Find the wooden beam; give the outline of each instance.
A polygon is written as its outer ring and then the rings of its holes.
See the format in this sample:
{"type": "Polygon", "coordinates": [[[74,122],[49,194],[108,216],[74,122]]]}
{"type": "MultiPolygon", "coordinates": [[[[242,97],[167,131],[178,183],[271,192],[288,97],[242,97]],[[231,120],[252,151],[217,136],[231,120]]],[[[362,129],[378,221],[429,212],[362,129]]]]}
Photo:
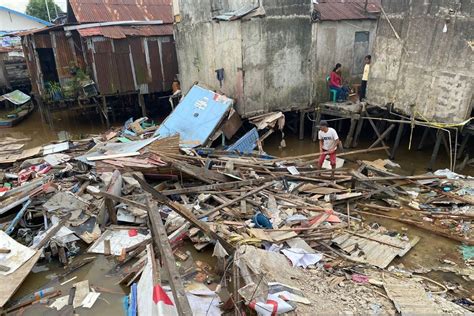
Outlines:
{"type": "Polygon", "coordinates": [[[109,193],[101,191],[102,192],[100,192],[96,194],[103,197],[117,202],[126,204],[130,206],[136,207],[144,210],[148,210],[148,207],[144,204],[128,199],[109,193]]]}
{"type": "Polygon", "coordinates": [[[147,197],[148,211],[148,215],[151,225],[153,240],[160,252],[164,268],[166,269],[169,275],[169,281],[177,309],[179,315],[187,315],[192,316],[193,314],[185,292],[184,286],[177,268],[172,249],[164,226],[162,220],[159,210],[156,205],[152,205],[152,204],[147,197]]]}
{"type": "Polygon", "coordinates": [[[405,124],[403,123],[399,123],[399,125],[396,136],[395,140],[390,157],[391,160],[395,159],[395,155],[400,143],[402,135],[404,130],[405,124]]]}
{"type": "Polygon", "coordinates": [[[186,188],[169,190],[161,191],[160,193],[167,196],[170,195],[174,195],[196,193],[200,193],[204,191],[211,191],[223,189],[234,189],[239,188],[245,186],[250,186],[270,181],[278,179],[280,177],[275,177],[268,177],[261,179],[257,179],[238,181],[222,183],[206,185],[190,187],[186,188]]]}
{"type": "Polygon", "coordinates": [[[388,149],[389,148],[386,144],[381,136],[380,132],[379,131],[375,125],[372,119],[367,112],[366,115],[368,117],[369,123],[370,123],[378,138],[382,143],[385,148],[386,146],[385,150],[388,156],[390,156],[390,153],[388,149]]]}
{"type": "MultiPolygon", "coordinates": [[[[290,161],[298,159],[303,159],[310,158],[314,159],[319,157],[322,153],[310,153],[312,154],[308,154],[297,156],[293,156],[289,157],[279,158],[268,160],[269,162],[273,163],[283,161],[290,161]]],[[[386,150],[390,147],[385,146],[384,147],[380,147],[368,149],[363,149],[339,153],[336,155],[340,157],[342,156],[346,156],[356,154],[360,154],[378,151],[382,150],[386,150]]]]}
{"type": "Polygon", "coordinates": [[[150,185],[146,181],[135,175],[134,177],[140,184],[144,190],[152,194],[153,198],[169,207],[180,215],[193,225],[197,227],[201,230],[207,235],[214,239],[219,241],[224,248],[230,253],[234,253],[235,248],[231,245],[224,239],[211,230],[208,224],[197,219],[189,210],[179,203],[172,201],[164,195],[157,191],[150,185]]]}
{"type": "Polygon", "coordinates": [[[214,213],[219,211],[224,208],[239,202],[249,196],[251,196],[269,187],[274,184],[271,182],[265,184],[250,191],[240,196],[213,209],[207,212],[200,216],[199,215],[199,219],[206,217],[214,213]]]}

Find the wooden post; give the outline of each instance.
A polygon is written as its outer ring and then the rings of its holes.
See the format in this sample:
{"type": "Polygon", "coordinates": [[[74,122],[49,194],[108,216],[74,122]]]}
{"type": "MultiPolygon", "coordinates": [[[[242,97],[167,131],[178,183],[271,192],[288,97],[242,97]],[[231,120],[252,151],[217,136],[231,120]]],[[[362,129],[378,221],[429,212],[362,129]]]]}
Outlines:
{"type": "Polygon", "coordinates": [[[146,117],[146,108],[144,100],[144,98],[143,94],[139,93],[138,96],[139,105],[140,105],[142,113],[142,117],[146,117]]]}
{"type": "Polygon", "coordinates": [[[405,124],[403,123],[399,123],[399,125],[396,136],[395,140],[390,157],[391,160],[395,159],[395,155],[400,143],[401,139],[404,129],[405,124]]]}
{"type": "Polygon", "coordinates": [[[427,137],[430,133],[431,131],[429,127],[424,127],[424,131],[423,132],[422,137],[419,144],[417,148],[417,150],[421,150],[423,147],[427,137]]]}
{"type": "Polygon", "coordinates": [[[353,147],[357,147],[360,135],[364,122],[365,111],[361,112],[357,125],[353,141],[352,146],[353,147]]]}
{"type": "Polygon", "coordinates": [[[438,130],[436,135],[436,139],[435,146],[434,146],[430,162],[428,168],[429,170],[433,170],[433,167],[438,155],[438,154],[442,139],[442,131],[440,130],[438,130]]]}
{"type": "MultiPolygon", "coordinates": [[[[368,148],[373,148],[381,142],[386,146],[384,140],[390,133],[395,127],[395,124],[391,124],[383,133],[378,135],[378,139],[368,148]]],[[[390,154],[389,155],[390,157],[390,154]]]]}
{"type": "Polygon", "coordinates": [[[321,118],[321,110],[318,106],[315,110],[315,119],[313,123],[312,136],[313,143],[314,142],[316,142],[318,138],[318,128],[321,118]]]}
{"type": "Polygon", "coordinates": [[[345,141],[344,146],[345,148],[349,148],[353,142],[355,129],[357,124],[357,121],[354,115],[351,118],[349,131],[345,141]]]}
{"type": "Polygon", "coordinates": [[[457,155],[456,159],[460,159],[465,148],[471,135],[470,133],[467,133],[465,134],[460,147],[458,153],[457,151],[457,155]]]}
{"type": "Polygon", "coordinates": [[[110,122],[108,114],[108,110],[107,105],[106,96],[103,96],[102,99],[102,111],[106,121],[106,125],[108,129],[110,126],[110,122]]]}
{"type": "Polygon", "coordinates": [[[303,140],[304,138],[304,133],[305,111],[301,110],[300,110],[299,127],[299,140],[303,140]]]}
{"type": "Polygon", "coordinates": [[[147,196],[148,215],[151,225],[153,240],[160,252],[163,266],[167,271],[169,275],[169,281],[177,309],[179,315],[187,315],[192,316],[193,314],[190,307],[180,275],[178,271],[172,250],[168,238],[166,231],[163,224],[159,209],[154,204],[153,206],[147,196]]]}
{"type": "Polygon", "coordinates": [[[388,156],[390,156],[390,153],[388,149],[387,149],[388,147],[381,136],[381,135],[378,129],[374,123],[373,121],[368,114],[367,115],[369,118],[369,122],[371,125],[377,136],[377,140],[380,140],[385,148],[386,146],[385,150],[388,156]]]}

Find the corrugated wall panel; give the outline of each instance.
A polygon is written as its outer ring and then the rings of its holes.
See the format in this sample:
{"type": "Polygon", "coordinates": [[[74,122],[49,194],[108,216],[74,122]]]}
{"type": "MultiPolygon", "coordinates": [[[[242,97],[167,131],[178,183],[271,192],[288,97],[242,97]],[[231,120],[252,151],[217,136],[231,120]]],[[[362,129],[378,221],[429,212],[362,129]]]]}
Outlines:
{"type": "Polygon", "coordinates": [[[159,48],[159,44],[157,40],[147,40],[148,47],[150,63],[150,67],[152,76],[151,81],[149,84],[149,91],[150,93],[163,91],[163,78],[159,48]]]}
{"type": "Polygon", "coordinates": [[[96,78],[98,87],[100,94],[112,94],[118,92],[120,89],[120,83],[117,66],[113,57],[112,47],[111,40],[102,41],[94,42],[95,53],[94,54],[94,61],[96,72],[96,78]]]}
{"type": "Polygon", "coordinates": [[[117,67],[121,69],[118,73],[120,85],[120,92],[126,92],[135,91],[135,87],[132,70],[130,59],[130,48],[128,39],[124,39],[120,40],[114,40],[114,47],[115,51],[114,56],[117,67]]]}
{"type": "Polygon", "coordinates": [[[52,48],[51,38],[49,33],[47,34],[36,34],[32,35],[35,41],[35,44],[36,48],[52,48]]]}
{"type": "Polygon", "coordinates": [[[130,38],[129,41],[132,54],[133,63],[135,72],[135,76],[138,84],[148,84],[149,80],[145,54],[143,46],[143,38],[130,38]]]}
{"type": "Polygon", "coordinates": [[[54,36],[54,40],[53,42],[55,47],[53,47],[55,55],[56,63],[57,70],[60,81],[63,79],[73,78],[70,71],[70,67],[75,64],[75,57],[72,51],[64,32],[62,31],[58,31],[56,32],[51,32],[51,36],[54,36]]]}
{"type": "Polygon", "coordinates": [[[164,73],[164,90],[171,90],[172,81],[173,81],[175,77],[178,73],[178,65],[175,44],[173,40],[168,42],[161,42],[162,48],[162,58],[164,73]]]}

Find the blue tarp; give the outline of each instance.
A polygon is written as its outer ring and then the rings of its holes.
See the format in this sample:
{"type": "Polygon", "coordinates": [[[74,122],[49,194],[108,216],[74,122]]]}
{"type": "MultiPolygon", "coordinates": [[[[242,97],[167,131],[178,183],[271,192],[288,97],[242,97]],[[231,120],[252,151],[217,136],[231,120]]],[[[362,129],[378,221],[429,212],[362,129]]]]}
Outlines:
{"type": "Polygon", "coordinates": [[[165,120],[160,126],[154,134],[159,138],[163,138],[179,134],[180,136],[180,146],[190,148],[205,144],[206,142],[222,121],[233,104],[233,100],[196,85],[195,84],[175,109],[165,120]]]}
{"type": "Polygon", "coordinates": [[[259,138],[259,136],[258,132],[256,128],[254,128],[248,132],[243,136],[227,149],[227,151],[231,152],[235,152],[236,151],[240,153],[243,153],[247,154],[252,153],[253,149],[257,146],[257,142],[259,138]]]}

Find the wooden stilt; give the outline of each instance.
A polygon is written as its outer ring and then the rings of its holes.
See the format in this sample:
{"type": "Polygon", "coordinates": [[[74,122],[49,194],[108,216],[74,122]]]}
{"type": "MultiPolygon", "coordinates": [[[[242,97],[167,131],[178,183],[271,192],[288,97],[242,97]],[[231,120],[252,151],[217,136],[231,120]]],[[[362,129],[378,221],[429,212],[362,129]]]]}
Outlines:
{"type": "Polygon", "coordinates": [[[423,132],[422,137],[419,144],[417,148],[417,150],[421,150],[423,147],[427,137],[430,133],[431,132],[429,127],[425,127],[423,132]]]}
{"type": "Polygon", "coordinates": [[[471,135],[472,134],[468,133],[466,135],[465,134],[461,143],[461,145],[457,153],[457,155],[456,159],[460,159],[461,158],[465,148],[471,135]]]}
{"type": "Polygon", "coordinates": [[[142,113],[142,117],[146,117],[146,108],[144,100],[144,98],[143,94],[139,93],[138,96],[139,105],[140,105],[142,113]]]}
{"type": "Polygon", "coordinates": [[[399,146],[404,129],[405,124],[403,123],[399,123],[399,124],[395,140],[390,157],[391,160],[395,159],[396,152],[399,146]]]}
{"type": "MultiPolygon", "coordinates": [[[[367,115],[369,118],[369,123],[370,123],[378,138],[377,140],[381,139],[380,140],[385,148],[386,146],[385,150],[388,156],[390,156],[390,153],[388,149],[387,149],[388,147],[381,136],[380,132],[379,131],[373,121],[368,114],[367,115]]],[[[375,142],[374,143],[375,145],[375,142]]]]}
{"type": "Polygon", "coordinates": [[[442,136],[442,131],[440,130],[438,130],[436,135],[436,139],[435,146],[434,146],[430,162],[428,168],[429,170],[433,170],[433,167],[438,155],[440,144],[441,146],[442,136]]]}
{"type": "Polygon", "coordinates": [[[299,121],[299,139],[302,140],[304,139],[304,131],[305,115],[305,111],[301,110],[299,114],[300,114],[299,121]]]}
{"type": "MultiPolygon", "coordinates": [[[[389,138],[388,137],[390,133],[395,127],[396,126],[395,124],[391,124],[383,133],[378,136],[378,138],[368,149],[373,148],[379,144],[381,142],[386,146],[385,142],[384,141],[385,138],[389,138]]],[[[390,157],[390,154],[387,155],[390,157]]]]}
{"type": "Polygon", "coordinates": [[[356,128],[357,122],[356,118],[353,116],[352,115],[350,122],[350,126],[349,131],[347,135],[346,142],[345,140],[344,146],[345,148],[349,148],[351,145],[353,141],[354,137],[354,133],[356,128]]]}
{"type": "Polygon", "coordinates": [[[353,142],[352,147],[357,147],[360,135],[364,122],[365,111],[361,113],[358,121],[357,126],[355,133],[353,142]]]}
{"type": "Polygon", "coordinates": [[[313,142],[315,142],[317,141],[319,128],[318,128],[321,118],[321,111],[319,107],[315,109],[315,119],[313,123],[312,138],[313,142]]]}
{"type": "Polygon", "coordinates": [[[102,99],[102,110],[104,117],[106,121],[106,125],[108,129],[110,127],[110,123],[108,114],[108,110],[107,105],[106,96],[103,96],[102,99]]]}
{"type": "Polygon", "coordinates": [[[448,154],[448,157],[451,153],[451,152],[448,141],[447,140],[446,134],[444,133],[442,133],[442,139],[443,145],[445,149],[447,154],[448,154]]]}

